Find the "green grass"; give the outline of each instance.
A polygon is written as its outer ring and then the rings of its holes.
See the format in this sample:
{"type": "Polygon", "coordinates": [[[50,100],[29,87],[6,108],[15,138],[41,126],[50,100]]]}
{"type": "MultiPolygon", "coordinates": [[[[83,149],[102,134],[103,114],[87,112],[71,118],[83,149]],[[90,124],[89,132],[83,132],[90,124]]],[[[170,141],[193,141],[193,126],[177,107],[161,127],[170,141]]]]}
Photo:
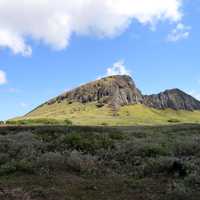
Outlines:
{"type": "Polygon", "coordinates": [[[140,104],[134,105],[125,106],[121,107],[118,111],[113,112],[112,109],[106,106],[98,108],[95,103],[90,103],[86,104],[76,103],[68,104],[70,103],[64,101],[60,103],[55,103],[51,105],[45,105],[35,110],[24,117],[17,119],[30,119],[47,118],[59,120],[69,119],[75,125],[103,125],[103,126],[107,125],[111,126],[122,125],[126,126],[127,125],[155,125],[160,124],[183,123],[200,123],[200,111],[183,111],[185,110],[176,111],[171,109],[161,110],[150,108],[140,104]]]}
{"type": "Polygon", "coordinates": [[[66,119],[59,120],[55,119],[45,118],[30,118],[28,119],[21,119],[9,120],[5,122],[7,126],[8,125],[72,125],[72,122],[70,120],[66,119]]]}

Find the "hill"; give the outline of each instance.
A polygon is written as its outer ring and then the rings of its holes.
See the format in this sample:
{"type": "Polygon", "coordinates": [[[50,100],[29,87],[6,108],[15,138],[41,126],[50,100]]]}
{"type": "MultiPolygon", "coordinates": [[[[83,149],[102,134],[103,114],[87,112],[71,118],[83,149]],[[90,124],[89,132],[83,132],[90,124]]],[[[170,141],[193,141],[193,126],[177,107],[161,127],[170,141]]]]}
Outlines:
{"type": "Polygon", "coordinates": [[[150,95],[143,95],[134,82],[131,77],[124,75],[118,75],[114,76],[111,76],[100,79],[81,86],[70,91],[62,94],[46,102],[24,116],[17,120],[45,118],[53,118],[59,120],[70,119],[75,125],[125,125],[148,124],[159,124],[175,122],[190,123],[200,123],[200,102],[191,96],[178,89],[167,90],[158,94],[150,95]]]}

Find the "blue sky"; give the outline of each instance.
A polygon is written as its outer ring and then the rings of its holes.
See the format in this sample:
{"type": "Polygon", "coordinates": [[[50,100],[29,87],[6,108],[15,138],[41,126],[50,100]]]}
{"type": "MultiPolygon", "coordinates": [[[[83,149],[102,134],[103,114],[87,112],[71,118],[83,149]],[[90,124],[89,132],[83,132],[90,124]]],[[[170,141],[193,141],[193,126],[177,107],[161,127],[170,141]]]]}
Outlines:
{"type": "MultiPolygon", "coordinates": [[[[164,18],[156,15],[157,10],[152,17],[150,14],[146,20],[141,19],[132,12],[128,19],[128,23],[123,19],[120,28],[111,20],[108,25],[101,26],[97,24],[92,26],[94,22],[89,21],[92,30],[84,32],[86,28],[85,21],[78,21],[80,26],[69,33],[64,30],[64,36],[59,33],[59,29],[54,29],[56,36],[58,32],[58,38],[54,38],[46,34],[39,36],[32,31],[23,34],[23,27],[19,30],[14,28],[13,22],[6,22],[9,26],[3,26],[4,22],[0,21],[0,36],[6,40],[0,39],[0,119],[4,120],[13,117],[24,114],[45,101],[63,92],[79,85],[96,79],[100,77],[108,75],[108,67],[112,73],[122,73],[122,70],[131,74],[137,85],[141,89],[144,94],[156,93],[169,88],[180,88],[198,98],[200,97],[200,61],[199,57],[200,45],[199,34],[200,36],[200,27],[199,23],[200,15],[200,0],[195,1],[185,0],[180,3],[176,13],[164,18]],[[18,33],[18,38],[14,37],[11,32],[5,36],[8,31],[4,28],[13,26],[9,30],[13,30],[18,33]],[[117,65],[120,69],[116,72],[113,67],[117,65]],[[1,25],[6,31],[1,32],[1,25]],[[182,14],[181,17],[177,17],[177,13],[182,14]]],[[[26,23],[23,20],[19,19],[16,23],[26,23]]],[[[16,10],[24,9],[13,6],[12,9],[16,10]]],[[[113,16],[108,15],[108,21],[113,16]]],[[[31,23],[34,16],[29,16],[31,19],[31,23]]],[[[174,0],[170,2],[179,2],[174,0]]],[[[127,15],[131,13],[127,11],[127,15]]]]}

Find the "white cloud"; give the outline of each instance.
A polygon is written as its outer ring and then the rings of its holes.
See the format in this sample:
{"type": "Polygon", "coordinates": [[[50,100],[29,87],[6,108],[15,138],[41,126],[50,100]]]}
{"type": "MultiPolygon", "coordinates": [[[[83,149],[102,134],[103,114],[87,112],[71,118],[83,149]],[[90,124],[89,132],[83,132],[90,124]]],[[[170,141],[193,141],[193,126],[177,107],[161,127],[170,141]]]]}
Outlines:
{"type": "Polygon", "coordinates": [[[27,38],[38,40],[59,50],[68,46],[70,38],[73,33],[80,35],[94,35],[102,37],[112,37],[121,34],[130,24],[134,19],[143,24],[155,25],[158,21],[168,20],[174,22],[180,21],[182,17],[182,13],[180,9],[182,5],[182,0],[119,0],[60,0],[56,1],[50,0],[0,0],[0,47],[9,48],[15,53],[20,53],[25,56],[30,55],[32,51],[30,46],[26,42],[27,38]]]}
{"type": "Polygon", "coordinates": [[[190,26],[187,26],[181,23],[178,23],[174,29],[169,33],[167,40],[171,42],[175,42],[179,40],[187,39],[189,37],[191,28],[190,26]]]}
{"type": "Polygon", "coordinates": [[[0,70],[0,85],[6,84],[7,82],[6,73],[4,71],[0,70]]]}
{"type": "Polygon", "coordinates": [[[112,67],[107,68],[107,71],[106,76],[119,75],[131,75],[130,71],[126,69],[126,67],[123,60],[118,60],[120,61],[115,62],[112,67]]]}
{"type": "Polygon", "coordinates": [[[16,54],[20,53],[24,56],[30,56],[32,54],[32,50],[30,46],[26,44],[25,43],[24,39],[19,35],[13,33],[6,30],[1,30],[0,28],[0,46],[6,48],[6,47],[11,49],[14,54],[16,54]]]}

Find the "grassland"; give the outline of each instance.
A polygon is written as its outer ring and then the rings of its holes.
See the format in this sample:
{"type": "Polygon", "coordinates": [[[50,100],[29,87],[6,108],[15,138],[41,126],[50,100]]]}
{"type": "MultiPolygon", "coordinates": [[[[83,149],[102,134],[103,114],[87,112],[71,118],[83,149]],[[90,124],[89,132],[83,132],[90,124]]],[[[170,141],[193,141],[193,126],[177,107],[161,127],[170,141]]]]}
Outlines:
{"type": "Polygon", "coordinates": [[[3,200],[113,200],[139,200],[143,199],[152,200],[200,200],[200,125],[184,125],[165,126],[104,127],[62,126],[5,126],[0,128],[0,199],[3,200]]]}
{"type": "Polygon", "coordinates": [[[137,104],[139,105],[134,105],[124,106],[119,109],[114,111],[110,107],[105,106],[98,108],[95,103],[82,104],[80,103],[74,103],[68,104],[70,103],[64,101],[60,103],[55,103],[51,105],[44,105],[25,116],[21,118],[17,118],[17,120],[29,119],[46,118],[50,118],[50,119],[54,118],[61,121],[68,119],[75,125],[107,125],[114,126],[118,125],[118,126],[122,125],[126,126],[133,125],[150,125],[169,124],[174,122],[179,123],[200,123],[200,111],[187,111],[181,110],[177,111],[170,109],[163,110],[159,110],[147,107],[143,105],[137,104]]]}

